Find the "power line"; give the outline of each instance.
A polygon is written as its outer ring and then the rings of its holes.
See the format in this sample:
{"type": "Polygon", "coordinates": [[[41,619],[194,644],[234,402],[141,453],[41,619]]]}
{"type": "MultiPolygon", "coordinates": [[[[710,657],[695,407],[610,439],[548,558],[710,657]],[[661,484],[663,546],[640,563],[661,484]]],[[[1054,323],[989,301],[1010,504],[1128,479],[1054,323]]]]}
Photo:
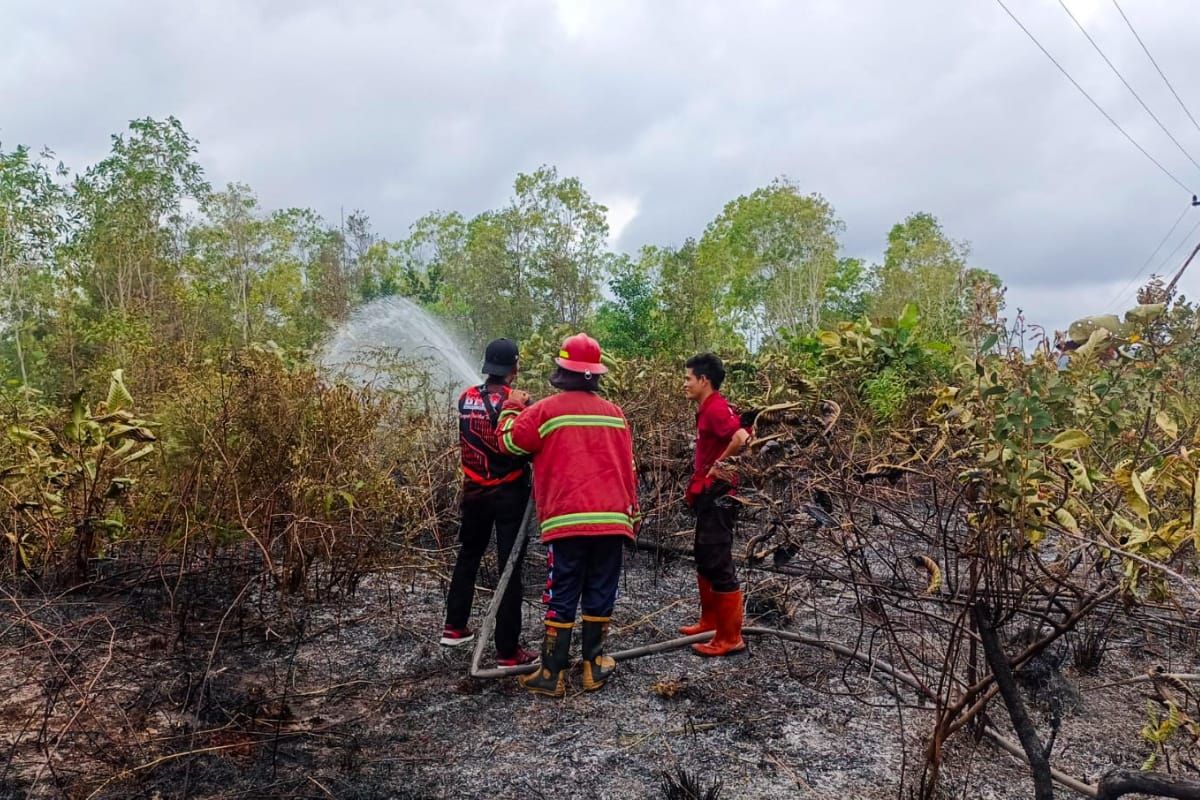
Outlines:
{"type": "Polygon", "coordinates": [[[1103,60],[1160,128],[1191,163],[1200,170],[1200,165],[1166,127],[1108,57],[1071,11],[1063,0],[1058,0],[1059,4],[1103,60]]]}
{"type": "Polygon", "coordinates": [[[1192,237],[1200,228],[1200,219],[1197,222],[1180,241],[1173,251],[1160,263],[1155,272],[1159,272],[1170,263],[1183,248],[1192,241],[1192,237]]]}
{"type": "Polygon", "coordinates": [[[1105,308],[1116,308],[1117,301],[1121,299],[1144,273],[1146,269],[1158,254],[1192,207],[1190,202],[1183,210],[1144,262],[1138,271],[1120,291],[1110,299],[1105,308]]]}
{"type": "Polygon", "coordinates": [[[1175,288],[1189,265],[1200,251],[1200,242],[1193,249],[1178,271],[1167,285],[1165,289],[1165,293],[1167,297],[1172,297],[1175,288]]]}
{"type": "Polygon", "coordinates": [[[1200,125],[1190,111],[1165,74],[1120,6],[1117,0],[1112,1],[1141,47],[1171,92],[1195,127],[1200,133],[1200,125]]]}
{"type": "Polygon", "coordinates": [[[1165,167],[1147,151],[1111,116],[1107,113],[1046,49],[1005,4],[1002,0],[995,0],[1042,52],[1092,105],[1134,146],[1162,172],[1176,184],[1186,191],[1192,193],[1191,189],[1165,167]]]}
{"type": "MultiPolygon", "coordinates": [[[[1200,219],[1196,224],[1184,235],[1175,247],[1158,265],[1153,272],[1161,276],[1163,270],[1191,240],[1193,235],[1200,229],[1200,219]]],[[[1173,286],[1179,275],[1173,280],[1171,285],[1173,286]]]]}

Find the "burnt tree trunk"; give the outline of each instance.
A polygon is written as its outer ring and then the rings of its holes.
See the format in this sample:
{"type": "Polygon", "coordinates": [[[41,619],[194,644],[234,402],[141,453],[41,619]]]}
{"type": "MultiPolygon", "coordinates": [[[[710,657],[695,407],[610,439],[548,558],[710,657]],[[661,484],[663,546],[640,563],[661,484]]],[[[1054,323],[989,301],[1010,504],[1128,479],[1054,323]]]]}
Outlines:
{"type": "Polygon", "coordinates": [[[1008,661],[1000,642],[990,607],[977,602],[972,609],[986,660],[992,672],[1013,724],[1016,734],[1029,762],[1033,778],[1036,800],[1053,800],[1053,783],[1047,754],[1028,714],[1008,661]]]}
{"type": "Polygon", "coordinates": [[[1097,800],[1116,800],[1124,795],[1134,793],[1185,800],[1200,800],[1200,782],[1152,772],[1142,772],[1128,769],[1114,768],[1105,773],[1098,785],[1097,800]]]}

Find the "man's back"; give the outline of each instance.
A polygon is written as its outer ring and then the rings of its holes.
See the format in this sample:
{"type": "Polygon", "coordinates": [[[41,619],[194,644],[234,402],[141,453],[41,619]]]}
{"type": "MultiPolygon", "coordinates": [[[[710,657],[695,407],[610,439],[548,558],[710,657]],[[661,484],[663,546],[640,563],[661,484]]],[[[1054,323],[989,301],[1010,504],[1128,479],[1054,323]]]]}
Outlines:
{"type": "Polygon", "coordinates": [[[511,390],[508,386],[498,383],[490,383],[482,386],[473,386],[462,392],[458,403],[461,461],[467,488],[471,490],[490,487],[520,479],[523,464],[521,460],[501,451],[497,441],[497,428],[500,411],[511,390]]]}
{"type": "Polygon", "coordinates": [[[566,391],[533,404],[516,416],[516,409],[505,408],[501,440],[510,452],[528,452],[533,454],[535,495],[544,540],[549,541],[565,535],[633,535],[637,504],[631,433],[623,413],[617,405],[588,391],[566,391]]]}

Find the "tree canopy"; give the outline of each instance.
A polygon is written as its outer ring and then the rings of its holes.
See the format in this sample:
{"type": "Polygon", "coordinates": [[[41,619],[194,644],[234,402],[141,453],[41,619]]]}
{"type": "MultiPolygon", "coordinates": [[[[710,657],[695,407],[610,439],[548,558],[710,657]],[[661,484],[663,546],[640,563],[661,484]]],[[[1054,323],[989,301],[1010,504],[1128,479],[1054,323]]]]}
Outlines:
{"type": "MultiPolygon", "coordinates": [[[[780,340],[795,341],[865,315],[897,318],[909,302],[919,306],[923,330],[930,338],[954,339],[969,311],[972,285],[1000,287],[996,275],[970,265],[968,246],[949,237],[932,214],[916,212],[890,229],[881,265],[842,253],[843,224],[829,200],[784,176],[728,202],[697,238],[646,246],[632,255],[612,248],[606,210],[579,181],[547,165],[515,177],[507,203],[469,217],[455,210],[435,210],[414,221],[403,237],[390,239],[375,231],[366,212],[353,211],[336,225],[307,208],[266,209],[245,183],[213,188],[197,160],[198,144],[176,119],[144,119],[112,137],[109,155],[78,173],[22,146],[0,152],[0,357],[12,378],[46,391],[65,391],[153,349],[185,362],[269,340],[286,349],[309,350],[354,308],[379,297],[404,295],[442,317],[474,346],[496,336],[521,338],[566,328],[593,330],[616,355],[683,354],[711,348],[734,353],[780,340]]],[[[130,365],[137,371],[154,386],[155,369],[130,365]]]]}

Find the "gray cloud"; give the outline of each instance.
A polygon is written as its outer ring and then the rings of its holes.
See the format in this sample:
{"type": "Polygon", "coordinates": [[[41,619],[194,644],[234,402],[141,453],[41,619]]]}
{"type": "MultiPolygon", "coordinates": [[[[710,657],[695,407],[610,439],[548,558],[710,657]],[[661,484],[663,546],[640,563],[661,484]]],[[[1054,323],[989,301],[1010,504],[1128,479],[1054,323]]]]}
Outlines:
{"type": "MultiPolygon", "coordinates": [[[[1132,276],[1185,204],[1186,196],[1142,157],[1065,81],[995,4],[889,0],[728,3],[576,1],[394,4],[216,0],[198,5],[131,0],[71,5],[8,0],[0,67],[0,142],[50,146],[77,169],[105,154],[108,138],[135,116],[176,114],[200,141],[200,156],[213,182],[247,181],[269,207],[304,204],[335,220],[340,208],[364,208],[384,235],[398,237],[426,210],[453,208],[472,213],[504,202],[515,174],[551,162],[627,217],[617,244],[624,249],[698,236],[726,201],[784,174],[828,198],[848,225],[844,245],[849,254],[878,259],[890,225],[917,209],[936,213],[952,236],[972,242],[975,263],[999,273],[1010,285],[1010,306],[1057,327],[1075,315],[1099,312],[1132,276]]],[[[1103,106],[1189,186],[1200,186],[1200,176],[1126,93],[1055,3],[1009,0],[1009,5],[1103,106]]],[[[1108,1],[1074,0],[1069,5],[1184,145],[1200,154],[1200,135],[1182,113],[1108,1]]],[[[1190,68],[1186,0],[1143,0],[1125,9],[1185,99],[1200,112],[1200,73],[1190,68]]]]}

